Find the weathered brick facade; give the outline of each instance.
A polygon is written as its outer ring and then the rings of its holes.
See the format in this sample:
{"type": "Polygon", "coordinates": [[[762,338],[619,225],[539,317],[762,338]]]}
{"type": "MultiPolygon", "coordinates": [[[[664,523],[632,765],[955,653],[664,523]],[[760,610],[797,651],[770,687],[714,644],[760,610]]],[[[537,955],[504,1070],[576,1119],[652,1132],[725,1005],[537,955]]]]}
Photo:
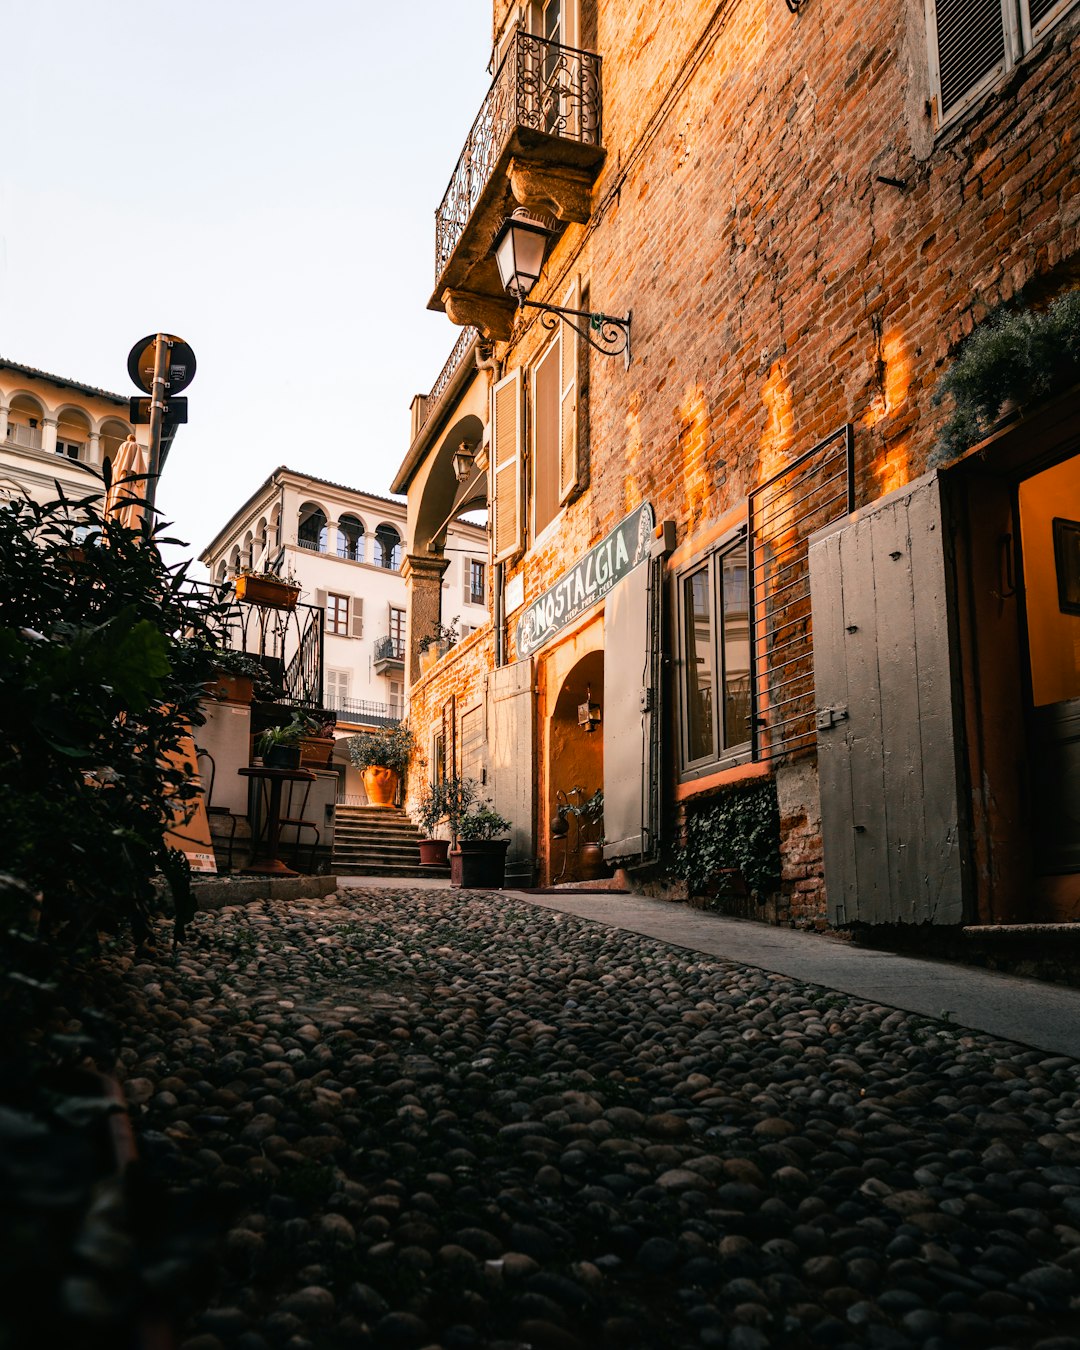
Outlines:
{"type": "MultiPolygon", "coordinates": [[[[593,187],[589,221],[565,225],[531,298],[557,304],[577,280],[589,307],[620,315],[632,309],[633,363],[583,355],[579,363],[578,422],[582,489],[538,542],[508,563],[503,583],[521,576],[527,605],[642,501],[677,527],[668,578],[744,519],[748,494],[845,423],[854,427],[855,505],[871,503],[926,471],[945,412],[932,403],[933,390],[962,339],[993,310],[1024,293],[1037,302],[1064,289],[1080,274],[1076,136],[1080,7],[1073,10],[965,113],[939,129],[933,105],[925,11],[920,0],[851,7],[836,0],[809,0],[795,17],[780,0],[667,0],[651,5],[581,0],[579,40],[603,57],[603,165],[593,187]]],[[[783,884],[768,917],[800,926],[822,925],[825,913],[821,829],[812,756],[777,771],[783,834],[783,884]]],[[[490,632],[413,690],[412,725],[425,729],[451,692],[467,704],[496,658],[490,632]]],[[[680,784],[673,724],[667,725],[663,791],[682,810],[761,766],[747,765],[680,784]]],[[[549,338],[535,310],[522,310],[510,340],[493,345],[501,373],[533,366],[549,338]]],[[[512,8],[499,0],[494,14],[497,39],[512,8]]],[[[508,658],[515,658],[513,612],[507,616],[508,658]]],[[[537,802],[546,795],[541,764],[537,802]]],[[[525,501],[533,482],[525,463],[525,501]]],[[[538,804],[535,829],[547,828],[538,804]]]]}

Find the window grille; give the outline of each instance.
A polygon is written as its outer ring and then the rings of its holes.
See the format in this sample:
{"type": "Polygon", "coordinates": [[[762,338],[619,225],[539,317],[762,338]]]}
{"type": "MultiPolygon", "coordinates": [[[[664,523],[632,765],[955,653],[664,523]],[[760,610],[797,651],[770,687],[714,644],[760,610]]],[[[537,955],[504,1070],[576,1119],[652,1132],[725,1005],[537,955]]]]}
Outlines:
{"type": "Polygon", "coordinates": [[[753,759],[771,760],[809,750],[815,743],[813,654],[808,553],[809,536],[854,511],[854,431],[849,423],[805,453],[750,494],[748,502],[749,569],[752,585],[751,687],[753,691],[752,733],[753,759]]]}

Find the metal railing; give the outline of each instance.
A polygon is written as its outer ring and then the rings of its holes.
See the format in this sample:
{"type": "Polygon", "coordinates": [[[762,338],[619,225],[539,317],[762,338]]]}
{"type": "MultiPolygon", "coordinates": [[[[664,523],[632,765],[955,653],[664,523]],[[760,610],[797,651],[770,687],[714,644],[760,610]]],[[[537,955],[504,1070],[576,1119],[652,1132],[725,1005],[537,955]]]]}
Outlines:
{"type": "Polygon", "coordinates": [[[751,719],[754,759],[769,760],[811,749],[815,744],[813,645],[811,620],[808,542],[811,534],[854,511],[854,431],[849,423],[792,462],[784,470],[749,494],[748,511],[749,569],[751,584],[751,687],[754,697],[751,719]]]}
{"type": "Polygon", "coordinates": [[[404,661],[405,647],[404,640],[388,636],[384,636],[375,640],[373,653],[375,661],[387,660],[404,661]]]}
{"type": "Polygon", "coordinates": [[[463,361],[472,344],[478,335],[478,330],[473,325],[463,329],[432,388],[424,401],[423,412],[419,420],[418,430],[426,424],[463,361]]]}
{"type": "Polygon", "coordinates": [[[436,213],[436,282],[442,275],[501,154],[515,128],[519,127],[587,144],[599,146],[601,134],[601,58],[593,53],[567,47],[519,29],[513,38],[472,127],[441,204],[436,213]]]}
{"type": "Polygon", "coordinates": [[[387,704],[373,701],[345,698],[327,699],[328,709],[349,720],[354,720],[363,724],[380,727],[387,727],[397,725],[404,715],[404,707],[398,703],[387,704]]]}

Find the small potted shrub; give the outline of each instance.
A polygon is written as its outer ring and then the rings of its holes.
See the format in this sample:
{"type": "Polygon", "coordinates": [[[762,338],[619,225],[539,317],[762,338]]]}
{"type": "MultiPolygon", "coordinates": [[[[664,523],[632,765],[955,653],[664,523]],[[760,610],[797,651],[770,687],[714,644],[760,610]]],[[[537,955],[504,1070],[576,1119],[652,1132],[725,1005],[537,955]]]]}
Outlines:
{"type": "Polygon", "coordinates": [[[435,828],[448,816],[447,783],[443,782],[425,784],[416,810],[417,822],[427,837],[419,839],[420,866],[445,867],[450,843],[449,838],[435,838],[435,828]]]}
{"type": "Polygon", "coordinates": [[[301,739],[307,730],[307,718],[294,717],[288,725],[268,727],[256,737],[256,753],[262,756],[264,767],[290,769],[299,769],[301,760],[301,739]]]}
{"type": "Polygon", "coordinates": [[[396,799],[399,783],[406,771],[415,742],[414,734],[407,727],[399,726],[360,733],[347,741],[348,753],[354,766],[361,771],[369,804],[381,807],[393,806],[396,799]]]}
{"type": "Polygon", "coordinates": [[[455,887],[497,889],[504,886],[506,853],[510,842],[508,838],[498,837],[507,833],[511,827],[511,822],[493,809],[489,803],[484,802],[465,811],[457,822],[455,847],[450,850],[451,885],[455,887]]]}
{"type": "Polygon", "coordinates": [[[455,616],[447,626],[437,622],[431,631],[420,638],[418,643],[421,671],[426,673],[431,667],[457,643],[459,636],[458,625],[460,616],[455,616]]]}
{"type": "Polygon", "coordinates": [[[336,719],[323,714],[310,716],[307,720],[307,728],[300,742],[302,764],[320,768],[329,767],[335,742],[336,719]]]}

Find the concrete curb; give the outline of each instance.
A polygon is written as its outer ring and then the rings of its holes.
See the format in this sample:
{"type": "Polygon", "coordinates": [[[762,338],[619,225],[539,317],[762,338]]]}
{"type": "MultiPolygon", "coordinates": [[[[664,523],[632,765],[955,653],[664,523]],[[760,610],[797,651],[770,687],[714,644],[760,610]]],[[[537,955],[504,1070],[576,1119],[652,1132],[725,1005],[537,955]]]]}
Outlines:
{"type": "Polygon", "coordinates": [[[261,899],[286,901],[304,898],[317,898],[334,893],[338,888],[337,876],[301,875],[294,877],[270,878],[266,877],[220,878],[192,882],[192,890],[197,910],[217,910],[233,904],[245,904],[261,899]]]}

